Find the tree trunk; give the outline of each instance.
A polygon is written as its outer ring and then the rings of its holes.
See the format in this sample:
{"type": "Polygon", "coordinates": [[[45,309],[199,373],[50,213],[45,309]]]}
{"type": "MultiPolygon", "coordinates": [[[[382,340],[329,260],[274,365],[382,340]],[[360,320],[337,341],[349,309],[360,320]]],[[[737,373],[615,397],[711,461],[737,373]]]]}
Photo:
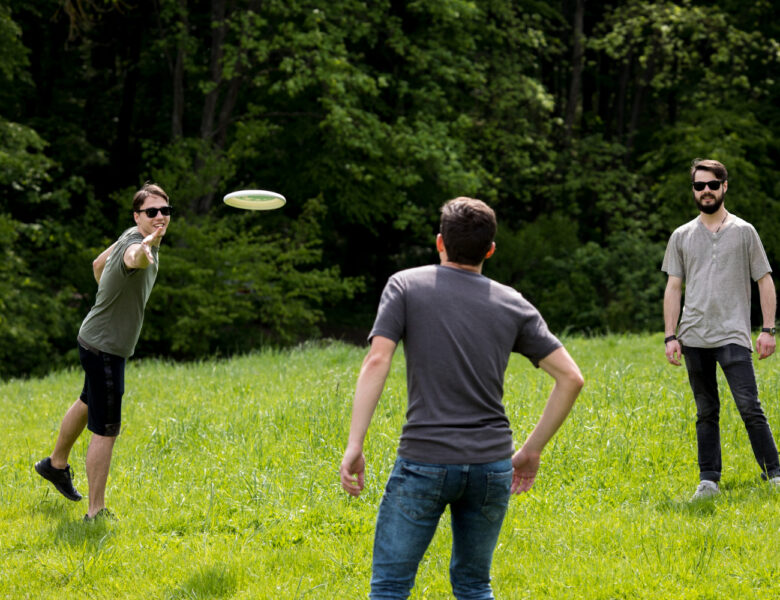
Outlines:
{"type": "Polygon", "coordinates": [[[581,100],[584,49],[583,36],[584,8],[585,0],[577,0],[574,21],[574,35],[572,57],[572,66],[569,93],[565,118],[565,126],[567,138],[570,139],[575,121],[581,108],[580,104],[581,100]]]}

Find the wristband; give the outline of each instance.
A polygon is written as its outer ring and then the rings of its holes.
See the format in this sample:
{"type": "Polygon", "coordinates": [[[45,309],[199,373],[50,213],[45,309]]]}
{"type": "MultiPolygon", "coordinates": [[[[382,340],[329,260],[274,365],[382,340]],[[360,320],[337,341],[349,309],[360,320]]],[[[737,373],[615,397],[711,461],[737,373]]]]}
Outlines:
{"type": "Polygon", "coordinates": [[[665,344],[669,342],[677,339],[676,335],[672,334],[664,339],[664,342],[665,344]]]}

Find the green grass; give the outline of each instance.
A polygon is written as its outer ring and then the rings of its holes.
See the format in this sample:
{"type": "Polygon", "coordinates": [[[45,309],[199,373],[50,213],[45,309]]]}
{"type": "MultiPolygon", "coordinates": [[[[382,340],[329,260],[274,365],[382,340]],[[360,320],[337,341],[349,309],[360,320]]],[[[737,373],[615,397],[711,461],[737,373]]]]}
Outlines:
{"type": "MultiPolygon", "coordinates": [[[[0,469],[0,598],[255,599],[350,599],[367,597],[374,521],[384,482],[392,463],[405,408],[404,364],[399,352],[367,439],[367,489],[357,501],[340,490],[337,472],[348,427],[352,393],[364,350],[340,344],[306,346],[283,352],[265,352],[229,360],[180,365],[159,361],[131,361],[128,366],[122,433],[116,446],[107,492],[108,505],[119,517],[119,522],[82,523],[87,502],[69,503],[36,475],[31,465],[51,451],[62,414],[81,390],[81,370],[61,372],[39,380],[0,383],[1,435],[5,457],[0,469]]],[[[723,493],[713,501],[689,504],[697,479],[693,405],[684,369],[667,366],[659,335],[567,340],[566,345],[583,370],[587,383],[569,420],[543,456],[542,471],[531,493],[513,498],[493,562],[494,588],[499,599],[780,598],[778,527],[780,494],[761,482],[746,435],[728,390],[723,393],[722,438],[724,457],[723,493]]],[[[505,403],[519,442],[535,423],[551,386],[548,377],[520,357],[514,357],[507,374],[505,403]]],[[[448,598],[449,524],[446,515],[419,571],[413,600],[448,598]]],[[[775,357],[757,364],[760,394],[776,435],[780,429],[780,364],[775,357]]],[[[78,441],[71,459],[78,489],[87,492],[84,468],[87,434],[78,441]]]]}

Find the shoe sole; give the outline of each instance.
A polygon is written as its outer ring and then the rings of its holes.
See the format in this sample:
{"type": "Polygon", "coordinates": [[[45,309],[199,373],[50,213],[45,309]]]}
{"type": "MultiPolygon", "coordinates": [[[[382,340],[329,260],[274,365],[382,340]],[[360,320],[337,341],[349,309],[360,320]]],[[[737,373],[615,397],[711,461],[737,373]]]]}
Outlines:
{"type": "Polygon", "coordinates": [[[47,477],[47,472],[43,468],[41,462],[43,461],[38,461],[40,462],[35,463],[35,469],[38,474],[47,481],[51,483],[55,488],[59,492],[66,498],[72,501],[78,501],[82,500],[82,496],[76,491],[77,495],[73,495],[62,489],[61,485],[47,477]]]}

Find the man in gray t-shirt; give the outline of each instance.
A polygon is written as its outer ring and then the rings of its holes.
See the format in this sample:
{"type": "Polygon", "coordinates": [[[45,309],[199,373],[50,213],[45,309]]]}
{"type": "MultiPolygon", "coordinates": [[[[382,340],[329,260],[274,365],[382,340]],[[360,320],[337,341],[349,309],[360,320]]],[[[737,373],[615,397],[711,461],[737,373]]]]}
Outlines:
{"type": "Polygon", "coordinates": [[[407,369],[408,406],[395,465],[386,487],[377,518],[371,581],[372,598],[407,597],[413,585],[416,571],[446,506],[451,506],[453,543],[450,576],[455,597],[491,597],[490,564],[511,493],[527,492],[535,480],[542,450],[566,418],[583,384],[579,369],[558,340],[551,334],[538,311],[518,292],[481,275],[483,261],[494,253],[495,213],[482,201],[459,197],[442,206],[441,231],[436,240],[441,264],[400,271],[388,279],[369,338],[371,346],[357,381],[349,439],[340,468],[341,485],[350,495],[359,496],[365,484],[364,440],[387,377],[397,343],[403,340],[407,369]],[[555,383],[540,421],[521,448],[516,451],[502,401],[504,376],[511,352],[520,353],[551,375],[555,383]]]}
{"type": "Polygon", "coordinates": [[[780,465],[773,436],[759,400],[751,356],[750,315],[751,281],[757,281],[764,325],[756,343],[759,360],[770,356],[775,350],[775,320],[776,296],[769,263],[762,244],[754,227],[725,209],[724,200],[728,185],[726,167],[717,161],[696,159],[691,168],[693,195],[700,212],[698,217],[675,230],[668,243],[662,268],[669,276],[664,298],[665,346],[667,360],[678,367],[683,354],[697,408],[696,425],[700,481],[692,499],[701,499],[717,494],[722,469],[719,430],[720,403],[716,374],[716,363],[720,365],[726,377],[749,436],[755,457],[765,478],[780,486],[780,465]],[[680,317],[683,282],[685,286],[685,303],[680,317]]]}
{"type": "Polygon", "coordinates": [[[68,499],[78,501],[83,497],[74,487],[68,458],[73,445],[86,427],[92,434],[86,458],[86,469],[89,488],[89,508],[85,517],[87,521],[112,514],[105,508],[105,490],[114,444],[119,433],[121,421],[121,403],[124,390],[125,360],[133,354],[142,327],[145,306],[157,276],[159,246],[170,222],[171,209],[166,193],[158,186],[147,182],[133,197],[133,212],[135,226],[125,231],[120,238],[93,261],[93,270],[98,286],[95,304],[82,323],[78,337],[79,356],[85,375],[82,393],[65,414],[52,455],[34,464],[36,471],[68,499]]]}

